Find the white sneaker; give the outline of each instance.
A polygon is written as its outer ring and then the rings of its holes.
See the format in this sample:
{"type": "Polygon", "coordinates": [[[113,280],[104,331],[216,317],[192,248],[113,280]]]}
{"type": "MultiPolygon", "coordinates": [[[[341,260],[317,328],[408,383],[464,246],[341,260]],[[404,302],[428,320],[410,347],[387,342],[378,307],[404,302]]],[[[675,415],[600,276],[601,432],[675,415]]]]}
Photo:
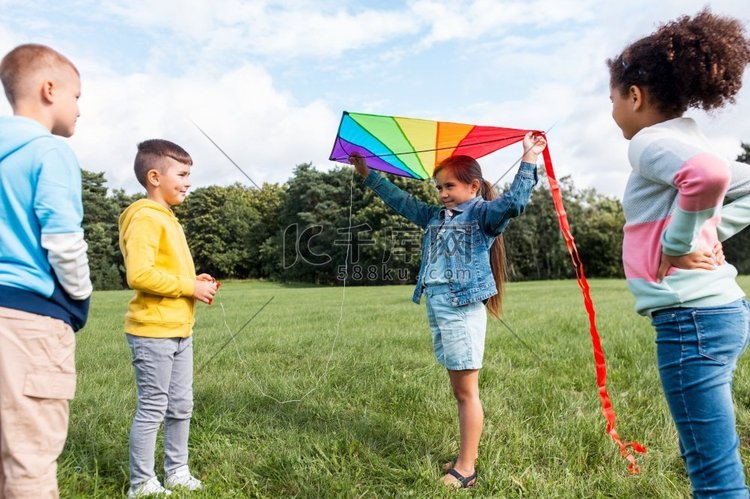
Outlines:
{"type": "Polygon", "coordinates": [[[201,481],[193,476],[191,474],[187,466],[183,466],[177,470],[167,475],[165,481],[165,487],[169,489],[174,489],[178,487],[184,488],[190,491],[194,491],[203,489],[203,485],[201,481]]]}
{"type": "Polygon", "coordinates": [[[152,495],[170,495],[172,492],[166,489],[161,485],[156,477],[149,478],[150,479],[135,486],[131,486],[127,496],[129,499],[145,497],[152,495]]]}

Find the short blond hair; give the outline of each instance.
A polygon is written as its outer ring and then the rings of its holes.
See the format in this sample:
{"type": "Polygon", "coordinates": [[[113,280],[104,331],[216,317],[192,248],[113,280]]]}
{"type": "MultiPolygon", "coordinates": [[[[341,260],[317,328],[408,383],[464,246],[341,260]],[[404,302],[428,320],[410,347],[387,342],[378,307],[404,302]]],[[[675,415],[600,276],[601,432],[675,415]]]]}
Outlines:
{"type": "Polygon", "coordinates": [[[0,78],[7,98],[11,105],[15,105],[16,101],[24,86],[28,84],[27,78],[39,70],[48,69],[56,69],[63,65],[71,68],[80,76],[78,69],[68,58],[51,48],[40,44],[25,44],[16,47],[6,54],[0,62],[0,78]]]}

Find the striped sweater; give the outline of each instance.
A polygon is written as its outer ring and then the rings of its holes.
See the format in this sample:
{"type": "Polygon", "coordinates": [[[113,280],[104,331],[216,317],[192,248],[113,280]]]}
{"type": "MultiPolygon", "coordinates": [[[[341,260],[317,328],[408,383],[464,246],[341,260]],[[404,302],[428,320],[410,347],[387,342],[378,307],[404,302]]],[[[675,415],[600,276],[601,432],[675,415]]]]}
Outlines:
{"type": "Polygon", "coordinates": [[[648,316],[655,310],[673,307],[701,307],[723,305],[745,296],[742,290],[736,283],[737,270],[728,262],[714,270],[685,270],[670,268],[667,277],[659,283],[656,278],[662,252],[671,255],[682,255],[698,250],[711,250],[717,241],[724,241],[750,224],[750,165],[728,161],[711,152],[711,145],[691,118],[676,118],[642,129],[631,139],[628,155],[633,170],[628,181],[623,199],[625,219],[623,250],[623,261],[628,286],[635,296],[637,313],[648,316]]]}

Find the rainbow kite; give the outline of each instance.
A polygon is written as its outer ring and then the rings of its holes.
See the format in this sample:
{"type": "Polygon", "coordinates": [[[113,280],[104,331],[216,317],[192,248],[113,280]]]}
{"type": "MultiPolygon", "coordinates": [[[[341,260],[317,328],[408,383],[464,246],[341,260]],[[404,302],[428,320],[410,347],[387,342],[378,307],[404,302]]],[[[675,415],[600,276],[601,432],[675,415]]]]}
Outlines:
{"type": "Polygon", "coordinates": [[[354,113],[344,111],[330,159],[339,162],[347,163],[350,154],[356,152],[365,157],[370,168],[402,176],[423,179],[430,178],[436,165],[446,158],[455,155],[467,155],[476,159],[522,140],[528,130],[483,126],[401,117],[354,113]]]}
{"type": "MultiPolygon", "coordinates": [[[[463,154],[475,159],[522,140],[528,130],[483,126],[400,117],[355,113],[344,111],[330,159],[347,164],[349,155],[356,152],[365,157],[370,168],[398,175],[420,179],[430,178],[436,165],[449,156],[463,154]]],[[[594,308],[579,252],[575,244],[552,163],[548,145],[543,152],[544,164],[559,225],[574,267],[589,321],[589,331],[593,348],[598,389],[602,411],[606,421],[606,431],[618,446],[621,454],[629,463],[630,473],[639,473],[639,468],[631,451],[645,454],[646,448],[637,442],[623,442],[615,428],[616,417],[606,385],[607,372],[605,358],[596,324],[594,308]]]]}

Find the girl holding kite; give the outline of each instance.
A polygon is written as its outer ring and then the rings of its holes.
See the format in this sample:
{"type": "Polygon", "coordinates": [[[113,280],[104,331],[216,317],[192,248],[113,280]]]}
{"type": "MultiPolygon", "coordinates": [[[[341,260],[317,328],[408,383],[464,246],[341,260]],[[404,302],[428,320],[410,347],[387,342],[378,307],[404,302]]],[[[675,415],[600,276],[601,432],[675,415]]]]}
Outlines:
{"type": "Polygon", "coordinates": [[[712,111],[734,101],[746,66],[750,63],[750,42],[739,20],[718,16],[705,9],[693,17],[684,16],[661,26],[656,32],[631,44],[620,54],[606,62],[609,68],[613,119],[629,142],[628,156],[633,169],[622,200],[625,216],[623,258],[626,277],[640,314],[650,316],[656,331],[657,358],[662,387],[679,436],[680,449],[695,497],[748,497],[735,422],[731,385],[737,362],[747,345],[750,331],[750,311],[742,289],[735,283],[737,269],[712,255],[712,248],[750,224],[750,166],[725,160],[713,152],[706,138],[692,119],[681,116],[690,106],[712,111]]]}
{"type": "Polygon", "coordinates": [[[439,363],[447,369],[451,386],[458,405],[460,448],[457,460],[446,465],[443,484],[464,488],[473,486],[478,478],[475,466],[483,423],[483,411],[479,395],[478,379],[483,357],[486,326],[486,305],[492,315],[499,317],[503,285],[506,277],[504,246],[501,235],[511,219],[522,213],[537,181],[536,158],[547,147],[544,136],[530,132],[523,139],[524,153],[519,170],[509,190],[498,198],[492,185],[483,178],[479,163],[469,156],[452,156],[445,159],[435,168],[433,176],[443,206],[430,205],[415,199],[369,168],[359,153],[350,154],[349,160],[364,179],[364,183],[397,212],[425,230],[422,246],[422,259],[413,301],[419,303],[422,293],[426,295],[428,323],[432,332],[433,349],[439,363]]]}

